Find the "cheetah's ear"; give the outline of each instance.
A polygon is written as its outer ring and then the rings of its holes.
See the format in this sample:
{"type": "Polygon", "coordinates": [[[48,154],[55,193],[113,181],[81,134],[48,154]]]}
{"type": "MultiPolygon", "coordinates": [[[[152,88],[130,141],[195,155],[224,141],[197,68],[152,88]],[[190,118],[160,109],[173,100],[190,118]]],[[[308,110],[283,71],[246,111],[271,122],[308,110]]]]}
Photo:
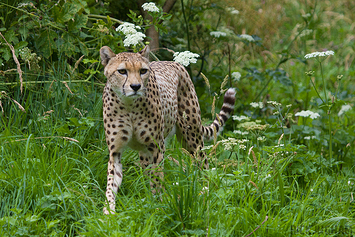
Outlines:
{"type": "Polygon", "coordinates": [[[144,49],[139,52],[139,54],[143,57],[147,58],[149,61],[149,57],[150,49],[149,45],[146,45],[144,49]]]}
{"type": "Polygon", "coordinates": [[[117,55],[107,46],[103,46],[100,50],[101,62],[103,66],[106,66],[112,57],[114,57],[117,55]]]}

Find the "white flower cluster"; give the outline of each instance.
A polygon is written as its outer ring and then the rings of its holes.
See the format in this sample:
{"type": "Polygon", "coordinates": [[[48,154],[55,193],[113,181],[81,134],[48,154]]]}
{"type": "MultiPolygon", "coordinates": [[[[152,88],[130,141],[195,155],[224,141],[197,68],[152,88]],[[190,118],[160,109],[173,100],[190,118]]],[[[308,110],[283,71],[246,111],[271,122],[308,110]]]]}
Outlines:
{"type": "Polygon", "coordinates": [[[246,148],[247,147],[243,144],[249,141],[248,139],[243,139],[241,140],[233,138],[227,138],[229,139],[221,140],[221,142],[224,146],[225,150],[232,150],[234,146],[238,146],[239,148],[240,149],[245,150],[246,148]]]}
{"type": "Polygon", "coordinates": [[[223,37],[227,35],[225,32],[217,31],[213,31],[209,33],[211,34],[210,35],[216,38],[219,38],[220,36],[224,36],[223,37]]]}
{"type": "Polygon", "coordinates": [[[270,104],[274,106],[274,107],[278,107],[282,105],[281,103],[274,101],[267,101],[267,104],[270,104]]]}
{"type": "Polygon", "coordinates": [[[242,115],[240,116],[234,115],[232,116],[233,120],[241,121],[244,120],[248,121],[251,119],[249,117],[242,115]]]}
{"type": "Polygon", "coordinates": [[[142,6],[143,10],[151,12],[157,12],[161,11],[159,9],[155,4],[156,3],[150,2],[148,3],[144,3],[142,6]]]}
{"type": "Polygon", "coordinates": [[[308,117],[312,119],[314,119],[319,117],[321,116],[317,113],[312,112],[312,111],[307,110],[305,111],[297,112],[295,115],[295,116],[308,117]]]}
{"type": "Polygon", "coordinates": [[[308,54],[307,53],[304,57],[307,59],[315,57],[323,57],[327,56],[334,55],[334,51],[326,51],[324,52],[315,52],[308,54]]]}
{"type": "Polygon", "coordinates": [[[211,149],[211,147],[212,149],[214,145],[208,145],[210,146],[205,146],[201,149],[202,151],[211,149]]]}
{"type": "Polygon", "coordinates": [[[350,105],[342,105],[341,109],[338,113],[338,116],[341,116],[346,112],[352,109],[352,106],[350,105]]]}
{"type": "Polygon", "coordinates": [[[258,137],[257,140],[262,142],[265,141],[266,141],[266,137],[264,136],[260,137],[258,137]]]}
{"type": "Polygon", "coordinates": [[[23,3],[17,4],[19,5],[16,7],[21,8],[28,6],[32,6],[34,5],[30,2],[26,2],[28,3],[23,3]]]}
{"type": "Polygon", "coordinates": [[[304,137],[305,140],[309,140],[314,139],[317,137],[315,136],[308,136],[304,137]]]}
{"type": "Polygon", "coordinates": [[[250,105],[254,108],[258,108],[262,109],[264,106],[263,107],[263,102],[251,102],[250,105]]]}
{"type": "Polygon", "coordinates": [[[247,131],[243,132],[239,130],[234,130],[233,133],[241,135],[247,135],[250,133],[248,132],[247,131]]]}
{"type": "Polygon", "coordinates": [[[231,75],[234,80],[236,81],[240,81],[241,75],[241,73],[239,72],[233,72],[231,75]]]}
{"type": "Polygon", "coordinates": [[[174,61],[179,63],[186,67],[187,66],[191,63],[196,63],[199,56],[198,54],[190,52],[191,51],[185,51],[183,52],[178,52],[174,53],[173,58],[174,56],[174,61]]]}
{"type": "Polygon", "coordinates": [[[117,26],[116,31],[121,31],[126,37],[126,38],[123,42],[125,47],[128,47],[132,45],[134,46],[136,45],[143,40],[146,36],[144,33],[136,31],[138,30],[136,29],[142,29],[138,26],[135,26],[135,25],[131,23],[125,22],[118,27],[117,26]]]}
{"type": "Polygon", "coordinates": [[[246,40],[250,42],[254,42],[255,41],[253,37],[247,34],[242,34],[240,35],[239,36],[239,37],[246,40]]]}
{"type": "Polygon", "coordinates": [[[240,12],[233,7],[228,7],[227,10],[232,14],[238,15],[240,12]]]}

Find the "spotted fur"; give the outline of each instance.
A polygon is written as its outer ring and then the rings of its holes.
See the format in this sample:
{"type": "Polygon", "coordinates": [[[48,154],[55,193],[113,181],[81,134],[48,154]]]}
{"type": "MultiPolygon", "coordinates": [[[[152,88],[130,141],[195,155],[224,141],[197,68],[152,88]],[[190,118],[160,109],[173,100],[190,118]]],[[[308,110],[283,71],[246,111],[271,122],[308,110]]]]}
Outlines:
{"type": "MultiPolygon", "coordinates": [[[[235,91],[232,87],[225,94],[224,101],[221,111],[211,125],[206,127],[201,124],[200,108],[194,87],[189,75],[183,66],[175,62],[149,62],[148,58],[149,52],[148,46],[139,53],[120,53],[116,55],[109,47],[103,46],[100,51],[102,63],[105,67],[103,71],[108,80],[103,93],[103,117],[107,143],[109,151],[109,160],[108,164],[106,197],[110,208],[104,208],[104,213],[108,214],[115,211],[115,196],[123,178],[121,159],[124,148],[128,147],[139,151],[140,163],[145,170],[150,165],[150,175],[154,176],[151,183],[153,194],[160,188],[158,179],[163,180],[161,169],[163,165],[163,156],[165,149],[164,139],[174,132],[187,150],[193,154],[204,146],[203,138],[209,139],[222,130],[225,123],[233,111],[235,99],[235,91]]],[[[208,168],[208,162],[202,153],[205,168],[208,168]]]]}

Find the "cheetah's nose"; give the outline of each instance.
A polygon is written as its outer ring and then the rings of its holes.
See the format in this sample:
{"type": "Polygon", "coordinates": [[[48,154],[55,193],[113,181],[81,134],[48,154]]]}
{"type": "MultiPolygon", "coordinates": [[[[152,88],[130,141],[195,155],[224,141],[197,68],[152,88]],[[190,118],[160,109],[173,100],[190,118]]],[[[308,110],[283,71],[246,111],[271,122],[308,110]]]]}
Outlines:
{"type": "Polygon", "coordinates": [[[141,87],[141,85],[139,84],[131,84],[130,86],[134,91],[138,91],[141,87]]]}

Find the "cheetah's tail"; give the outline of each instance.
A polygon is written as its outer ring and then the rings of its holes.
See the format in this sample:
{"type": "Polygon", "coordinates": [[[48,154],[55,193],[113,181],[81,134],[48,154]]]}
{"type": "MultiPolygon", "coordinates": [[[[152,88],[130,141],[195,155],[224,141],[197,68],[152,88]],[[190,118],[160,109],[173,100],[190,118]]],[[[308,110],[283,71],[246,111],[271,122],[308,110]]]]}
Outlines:
{"type": "Polygon", "coordinates": [[[208,126],[203,126],[203,129],[204,139],[209,140],[213,138],[214,138],[214,130],[217,135],[222,131],[225,124],[229,117],[233,114],[235,99],[235,95],[236,93],[234,88],[229,88],[226,92],[224,96],[224,102],[221,109],[220,113],[218,114],[213,122],[213,123],[208,126]]]}

